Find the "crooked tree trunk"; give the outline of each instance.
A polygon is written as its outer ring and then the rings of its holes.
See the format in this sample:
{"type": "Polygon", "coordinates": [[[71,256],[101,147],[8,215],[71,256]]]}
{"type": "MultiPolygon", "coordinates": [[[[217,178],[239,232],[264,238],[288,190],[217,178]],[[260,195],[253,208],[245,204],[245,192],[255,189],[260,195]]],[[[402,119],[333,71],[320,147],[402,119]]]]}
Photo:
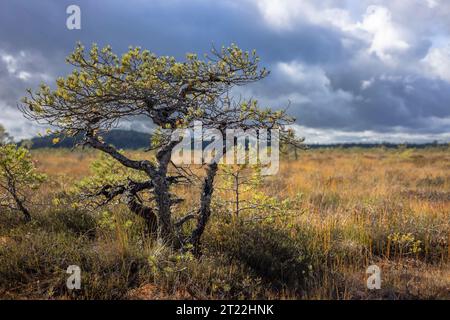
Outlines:
{"type": "Polygon", "coordinates": [[[130,211],[144,219],[146,226],[146,230],[148,234],[152,237],[156,238],[158,225],[157,218],[155,214],[151,208],[144,205],[142,203],[136,195],[132,193],[128,192],[126,195],[126,202],[130,211]]]}
{"type": "Polygon", "coordinates": [[[25,206],[21,200],[20,200],[15,191],[11,193],[16,203],[17,207],[22,213],[26,222],[30,222],[31,220],[31,215],[29,211],[25,206]]]}
{"type": "MultiPolygon", "coordinates": [[[[151,162],[145,160],[141,161],[131,160],[119,152],[112,146],[100,141],[94,136],[92,132],[87,132],[86,137],[87,141],[91,146],[104,152],[110,155],[126,167],[145,172],[150,179],[156,207],[156,213],[145,207],[136,199],[136,193],[132,191],[133,196],[128,203],[130,209],[151,223],[155,214],[157,223],[157,239],[170,246],[179,249],[183,242],[177,236],[174,225],[171,218],[171,207],[173,203],[170,195],[169,182],[167,175],[172,149],[177,145],[179,141],[172,141],[160,149],[157,153],[158,167],[154,166],[151,162]]],[[[215,176],[218,170],[218,163],[213,163],[208,166],[206,177],[203,184],[199,214],[197,225],[187,241],[193,245],[195,254],[200,255],[200,240],[211,214],[210,208],[213,191],[213,185],[215,176]]]]}
{"type": "Polygon", "coordinates": [[[218,170],[218,166],[217,163],[211,163],[208,167],[205,179],[203,183],[202,189],[201,200],[200,206],[199,215],[196,228],[194,229],[190,238],[190,242],[193,247],[193,251],[194,255],[199,256],[201,255],[201,237],[205,229],[211,214],[211,202],[214,189],[214,179],[218,170]]]}
{"type": "MultiPolygon", "coordinates": [[[[107,153],[126,167],[144,172],[148,175],[152,186],[156,204],[157,236],[158,240],[162,241],[166,244],[176,247],[178,242],[174,232],[174,228],[171,219],[171,201],[169,191],[169,184],[167,178],[167,170],[171,155],[171,151],[178,141],[172,141],[168,144],[159,150],[156,157],[159,165],[157,169],[151,162],[145,160],[141,161],[131,160],[117,150],[112,145],[108,145],[98,139],[91,130],[86,133],[86,142],[93,147],[107,153]]],[[[132,199],[130,203],[132,211],[147,218],[150,224],[153,217],[150,213],[150,211],[139,206],[137,202],[132,199]]],[[[136,192],[130,192],[136,197],[136,192]]]]}
{"type": "Polygon", "coordinates": [[[153,192],[154,192],[157,209],[158,229],[157,231],[158,235],[158,239],[162,240],[165,243],[176,247],[176,239],[173,226],[171,219],[171,201],[169,191],[169,187],[167,181],[164,177],[158,177],[153,180],[154,188],[153,192]]]}
{"type": "Polygon", "coordinates": [[[102,195],[107,199],[106,203],[107,203],[119,195],[123,195],[126,204],[130,211],[142,218],[145,222],[146,226],[146,230],[149,235],[156,238],[157,234],[157,217],[152,208],[144,205],[138,193],[141,191],[152,189],[153,185],[151,181],[143,182],[135,182],[130,179],[126,185],[121,185],[114,187],[108,185],[103,187],[101,190],[94,194],[94,196],[102,195]]]}
{"type": "Polygon", "coordinates": [[[181,244],[180,241],[176,235],[174,226],[172,222],[171,211],[172,201],[170,196],[169,183],[167,176],[168,168],[170,162],[172,149],[177,145],[178,141],[174,140],[164,146],[157,152],[156,157],[159,164],[157,172],[153,172],[152,182],[154,187],[153,191],[157,207],[158,229],[158,239],[171,246],[176,249],[180,248],[181,244]]]}
{"type": "Polygon", "coordinates": [[[31,215],[29,211],[25,206],[23,202],[20,198],[17,191],[15,183],[12,177],[12,175],[7,169],[8,175],[8,192],[10,193],[14,200],[17,206],[17,209],[21,211],[23,215],[26,222],[30,222],[31,220],[31,215]]]}

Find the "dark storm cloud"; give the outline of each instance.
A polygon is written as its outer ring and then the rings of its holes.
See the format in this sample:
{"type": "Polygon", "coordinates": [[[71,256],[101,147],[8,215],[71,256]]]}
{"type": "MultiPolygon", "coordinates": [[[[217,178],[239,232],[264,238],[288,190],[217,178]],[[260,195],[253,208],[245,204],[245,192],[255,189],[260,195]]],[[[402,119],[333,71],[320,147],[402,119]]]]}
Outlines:
{"type": "MultiPolygon", "coordinates": [[[[278,12],[276,6],[266,12],[260,8],[266,2],[238,1],[49,1],[5,0],[0,5],[0,108],[7,110],[0,119],[16,136],[32,135],[36,129],[23,120],[15,108],[26,87],[34,87],[41,81],[51,82],[56,77],[70,71],[63,59],[72,51],[76,40],[88,45],[94,41],[100,45],[111,44],[114,50],[121,53],[131,45],[141,46],[158,54],[173,55],[181,59],[186,52],[205,53],[214,45],[236,43],[245,49],[256,49],[261,56],[263,65],[272,70],[272,74],[261,83],[239,91],[271,105],[280,106],[290,103],[290,111],[299,119],[298,124],[306,128],[316,129],[350,131],[349,135],[358,138],[357,132],[370,130],[381,133],[402,130],[406,133],[443,134],[450,132],[449,121],[450,82],[431,73],[425,74],[423,61],[433,44],[434,38],[447,39],[446,29],[436,30],[430,17],[424,14],[417,26],[412,24],[407,27],[418,34],[406,33],[407,49],[394,47],[401,39],[395,38],[389,43],[371,41],[358,23],[363,20],[363,13],[368,4],[359,1],[355,10],[344,6],[338,9],[346,9],[353,20],[351,26],[346,19],[337,28],[333,19],[324,21],[320,10],[326,10],[333,2],[324,1],[319,11],[315,12],[312,5],[295,9],[299,2],[284,0],[279,2],[291,10],[279,11],[283,14],[294,12],[287,28],[281,15],[281,28],[270,14],[278,12]],[[65,26],[67,15],[65,11],[70,3],[81,6],[82,30],[68,30],[65,26]],[[371,44],[374,49],[368,53],[371,44]],[[15,59],[3,58],[9,55],[15,59]]],[[[393,16],[403,10],[412,10],[395,1],[388,6],[393,16]]],[[[372,33],[373,23],[367,26],[372,33]]]]}
{"type": "MultiPolygon", "coordinates": [[[[212,44],[219,46],[233,42],[249,49],[256,48],[266,62],[299,58],[309,63],[320,63],[349,58],[349,53],[344,51],[336,32],[319,26],[304,24],[295,31],[281,33],[273,30],[266,25],[254,7],[245,2],[232,4],[226,2],[196,1],[130,1],[125,4],[120,1],[50,1],[8,0],[0,5],[5,9],[0,11],[1,24],[6,27],[0,29],[0,42],[7,50],[28,49],[39,50],[46,53],[51,59],[68,55],[77,40],[86,43],[111,44],[117,51],[124,51],[131,45],[141,46],[159,54],[174,55],[181,58],[187,52],[203,53],[210,50],[212,44]],[[71,31],[65,28],[66,13],[65,8],[70,4],[78,4],[82,9],[82,30],[71,31]]],[[[64,61],[54,61],[62,65],[64,61]]]]}

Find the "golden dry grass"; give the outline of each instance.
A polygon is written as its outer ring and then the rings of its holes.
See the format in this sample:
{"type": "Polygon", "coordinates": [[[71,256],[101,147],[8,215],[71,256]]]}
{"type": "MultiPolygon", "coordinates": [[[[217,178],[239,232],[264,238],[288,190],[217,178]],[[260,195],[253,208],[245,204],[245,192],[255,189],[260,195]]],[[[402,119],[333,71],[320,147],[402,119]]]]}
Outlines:
{"type": "MultiPolygon", "coordinates": [[[[206,250],[204,260],[195,263],[188,259],[177,257],[175,262],[150,245],[140,250],[139,256],[155,258],[151,276],[125,290],[123,298],[148,298],[145,293],[159,288],[164,295],[149,295],[155,297],[230,298],[370,299],[450,298],[450,150],[443,148],[413,149],[321,149],[303,151],[297,160],[284,158],[278,175],[270,177],[256,190],[242,196],[249,199],[258,191],[278,201],[297,199],[295,205],[287,204],[281,213],[269,210],[246,212],[237,221],[228,219],[231,213],[219,205],[204,237],[206,250]],[[293,284],[291,278],[281,277],[256,269],[255,265],[268,265],[278,271],[279,254],[288,255],[300,248],[306,258],[297,266],[309,268],[301,284],[293,284]],[[366,287],[366,267],[376,263],[382,270],[382,290],[369,291],[366,287]],[[251,247],[253,237],[266,236],[265,230],[279,230],[268,236],[268,249],[251,247]],[[169,273],[165,268],[185,270],[180,273],[169,273]],[[239,256],[244,250],[251,251],[251,255],[239,256]],[[267,256],[268,250],[275,250],[267,256]]],[[[94,151],[40,150],[32,152],[39,169],[49,174],[50,180],[36,196],[42,200],[68,189],[74,182],[89,174],[89,164],[98,156],[94,151]]],[[[113,251],[124,259],[139,241],[139,236],[119,224],[113,230],[103,231],[89,246],[108,248],[105,252],[113,251]]],[[[183,208],[187,209],[195,200],[196,190],[186,188],[179,191],[189,199],[183,208]]],[[[120,207],[111,211],[123,221],[134,219],[120,207]]],[[[1,243],[21,242],[2,230],[1,243]]],[[[298,275],[292,264],[279,269],[298,275]]],[[[143,152],[132,151],[131,155],[136,158],[143,157],[143,152]]],[[[227,197],[223,192],[217,192],[216,196],[227,197]]],[[[96,297],[111,297],[103,292],[96,297]]],[[[46,210],[53,210],[50,204],[46,210]]]]}

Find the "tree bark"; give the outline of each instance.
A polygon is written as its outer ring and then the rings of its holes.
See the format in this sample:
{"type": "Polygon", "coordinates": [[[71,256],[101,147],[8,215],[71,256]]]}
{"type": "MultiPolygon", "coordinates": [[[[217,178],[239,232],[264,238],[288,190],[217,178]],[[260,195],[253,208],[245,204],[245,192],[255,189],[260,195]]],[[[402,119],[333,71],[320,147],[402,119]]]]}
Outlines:
{"type": "Polygon", "coordinates": [[[17,205],[17,207],[22,213],[26,222],[30,222],[32,219],[31,220],[31,215],[29,211],[24,205],[23,203],[19,198],[14,189],[14,192],[12,192],[12,195],[17,205]]]}
{"type": "Polygon", "coordinates": [[[157,207],[158,229],[158,239],[162,240],[165,243],[174,246],[175,242],[174,230],[171,219],[171,202],[168,183],[164,177],[160,176],[161,177],[156,177],[153,181],[154,186],[154,190],[153,190],[157,207]]]}
{"type": "Polygon", "coordinates": [[[154,174],[153,181],[154,188],[153,190],[158,211],[157,218],[158,216],[158,238],[167,244],[175,248],[179,248],[181,244],[175,234],[175,229],[171,217],[171,211],[172,201],[170,196],[169,183],[167,175],[172,150],[178,142],[176,141],[170,141],[169,143],[159,149],[156,155],[159,164],[157,172],[154,174]]]}
{"type": "Polygon", "coordinates": [[[127,192],[126,195],[126,202],[130,210],[137,215],[144,219],[146,226],[146,230],[149,235],[156,238],[157,234],[157,229],[158,225],[157,218],[155,214],[151,208],[144,205],[142,203],[139,199],[136,194],[134,194],[127,192]]]}
{"type": "Polygon", "coordinates": [[[144,219],[148,234],[156,238],[157,236],[157,217],[152,208],[144,205],[139,197],[138,193],[145,190],[153,190],[153,184],[151,180],[144,182],[136,182],[129,179],[128,183],[123,185],[113,186],[108,185],[104,186],[97,192],[89,196],[96,196],[103,195],[107,200],[102,204],[105,204],[109,202],[119,195],[123,195],[126,204],[130,211],[144,219]]]}
{"type": "Polygon", "coordinates": [[[200,206],[199,215],[196,228],[193,231],[190,238],[190,242],[193,247],[193,252],[195,256],[201,256],[201,237],[205,229],[211,214],[211,202],[214,189],[214,185],[213,187],[215,177],[218,170],[218,166],[217,163],[211,163],[208,167],[205,179],[202,187],[201,202],[200,206]]]}
{"type": "MultiPolygon", "coordinates": [[[[155,199],[157,210],[156,214],[157,222],[157,238],[166,244],[174,246],[176,241],[173,225],[171,221],[171,202],[169,190],[169,183],[167,177],[167,170],[172,148],[176,145],[177,141],[172,141],[168,144],[160,149],[157,154],[157,158],[159,165],[157,169],[153,164],[146,160],[142,161],[131,160],[119,152],[112,146],[100,141],[89,131],[86,135],[87,141],[91,146],[104,152],[110,155],[126,167],[145,172],[149,177],[153,185],[153,192],[155,199]]],[[[149,211],[139,207],[135,199],[130,199],[129,206],[131,206],[133,212],[140,214],[148,215],[149,211]]],[[[153,219],[150,214],[148,219],[153,219]]]]}

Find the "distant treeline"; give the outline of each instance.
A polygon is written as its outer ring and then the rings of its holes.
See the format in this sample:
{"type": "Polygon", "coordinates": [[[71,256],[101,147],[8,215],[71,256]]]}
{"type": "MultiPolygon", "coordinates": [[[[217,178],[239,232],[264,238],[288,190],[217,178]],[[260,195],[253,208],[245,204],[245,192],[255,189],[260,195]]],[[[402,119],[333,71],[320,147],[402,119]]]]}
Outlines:
{"type": "MultiPolygon", "coordinates": [[[[120,149],[143,149],[149,147],[151,139],[151,134],[129,130],[113,130],[102,135],[103,138],[106,143],[111,144],[120,149]]],[[[382,147],[391,149],[402,148],[422,148],[442,146],[447,146],[450,144],[439,144],[437,141],[429,143],[402,143],[400,144],[384,142],[378,143],[350,143],[328,144],[305,144],[309,149],[326,148],[378,148],[382,147]]],[[[76,144],[82,140],[82,136],[70,138],[64,138],[54,134],[46,136],[33,138],[30,140],[32,149],[47,148],[73,148],[76,144]],[[54,143],[55,139],[59,140],[58,143],[54,143]]]]}
{"type": "Polygon", "coordinates": [[[379,143],[350,143],[328,144],[305,144],[308,148],[312,149],[325,148],[341,148],[345,149],[352,148],[379,148],[381,147],[390,149],[407,148],[417,148],[419,149],[431,147],[437,147],[441,146],[444,147],[449,146],[449,143],[440,143],[436,142],[424,143],[388,143],[383,142],[379,143]]]}
{"type": "MultiPolygon", "coordinates": [[[[107,144],[111,144],[120,149],[135,149],[148,148],[150,144],[151,134],[126,130],[113,130],[102,135],[103,139],[107,144]]],[[[82,136],[68,137],[62,137],[55,134],[45,136],[32,138],[31,141],[31,149],[48,148],[72,148],[82,140],[82,136]],[[54,143],[56,138],[58,143],[54,143]]]]}

